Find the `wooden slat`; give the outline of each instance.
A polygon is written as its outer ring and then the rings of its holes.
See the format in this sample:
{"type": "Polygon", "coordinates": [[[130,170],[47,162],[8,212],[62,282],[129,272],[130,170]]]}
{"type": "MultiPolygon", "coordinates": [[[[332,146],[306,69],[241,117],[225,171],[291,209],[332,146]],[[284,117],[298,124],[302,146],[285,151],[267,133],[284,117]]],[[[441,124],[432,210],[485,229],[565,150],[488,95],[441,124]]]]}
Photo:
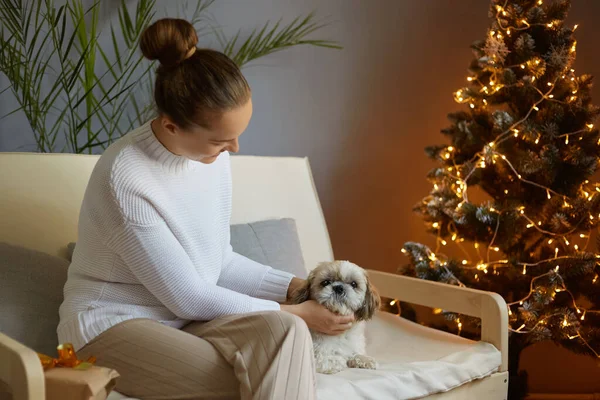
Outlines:
{"type": "Polygon", "coordinates": [[[0,380],[8,384],[12,391],[13,396],[13,400],[45,400],[45,388],[44,373],[39,359],[37,355],[34,351],[5,335],[0,332],[0,380]]]}

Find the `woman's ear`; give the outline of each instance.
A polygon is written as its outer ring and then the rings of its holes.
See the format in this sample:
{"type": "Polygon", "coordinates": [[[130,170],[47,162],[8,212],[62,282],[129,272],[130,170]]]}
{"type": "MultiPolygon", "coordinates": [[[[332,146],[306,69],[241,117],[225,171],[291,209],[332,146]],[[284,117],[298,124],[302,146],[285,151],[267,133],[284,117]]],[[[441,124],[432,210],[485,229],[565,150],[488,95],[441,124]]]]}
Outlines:
{"type": "Polygon", "coordinates": [[[298,287],[291,295],[289,302],[291,304],[299,304],[304,302],[310,299],[310,289],[314,274],[310,273],[307,279],[302,286],[298,287]]]}
{"type": "Polygon", "coordinates": [[[355,317],[357,321],[366,320],[370,320],[373,316],[377,310],[379,310],[381,304],[381,300],[379,294],[374,286],[370,282],[367,276],[367,287],[364,301],[362,307],[355,312],[355,317]]]}

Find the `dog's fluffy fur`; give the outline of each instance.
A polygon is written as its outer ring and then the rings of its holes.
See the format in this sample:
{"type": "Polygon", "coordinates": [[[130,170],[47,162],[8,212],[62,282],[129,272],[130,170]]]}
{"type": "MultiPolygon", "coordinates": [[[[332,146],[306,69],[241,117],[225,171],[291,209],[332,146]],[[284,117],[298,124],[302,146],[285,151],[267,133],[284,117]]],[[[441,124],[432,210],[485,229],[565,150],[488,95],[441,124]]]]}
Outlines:
{"type": "Polygon", "coordinates": [[[380,306],[380,297],[369,281],[366,271],[358,266],[347,261],[333,261],[319,264],[309,275],[306,284],[294,292],[291,303],[298,304],[310,299],[318,302],[336,314],[345,315],[355,314],[355,321],[352,327],[342,334],[335,336],[326,335],[311,330],[313,341],[317,373],[334,374],[346,368],[360,368],[375,369],[377,365],[374,359],[365,354],[365,322],[373,317],[374,313],[380,306]]]}

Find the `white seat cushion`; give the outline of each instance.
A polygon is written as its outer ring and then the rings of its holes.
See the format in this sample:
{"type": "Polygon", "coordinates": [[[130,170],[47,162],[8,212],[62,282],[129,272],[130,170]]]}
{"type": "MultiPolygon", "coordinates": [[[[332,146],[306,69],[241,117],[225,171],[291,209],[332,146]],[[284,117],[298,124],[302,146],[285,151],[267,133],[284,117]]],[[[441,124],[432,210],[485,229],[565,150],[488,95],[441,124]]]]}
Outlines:
{"type": "MultiPolygon", "coordinates": [[[[473,380],[490,375],[497,370],[501,362],[500,352],[491,344],[471,341],[457,336],[425,327],[384,312],[378,314],[367,326],[367,353],[376,358],[379,364],[379,370],[364,370],[348,369],[334,375],[318,375],[318,398],[322,400],[339,399],[349,400],[370,399],[376,400],[397,399],[412,399],[450,390],[473,380]]],[[[127,398],[116,393],[112,393],[108,400],[122,400],[127,398]]]]}
{"type": "Polygon", "coordinates": [[[334,375],[318,375],[318,397],[322,400],[342,398],[346,400],[371,399],[381,400],[392,399],[412,399],[450,390],[473,380],[490,375],[496,371],[501,363],[501,354],[493,345],[482,342],[476,342],[419,325],[391,314],[381,312],[367,326],[367,353],[379,362],[379,370],[364,370],[348,369],[334,375]]]}

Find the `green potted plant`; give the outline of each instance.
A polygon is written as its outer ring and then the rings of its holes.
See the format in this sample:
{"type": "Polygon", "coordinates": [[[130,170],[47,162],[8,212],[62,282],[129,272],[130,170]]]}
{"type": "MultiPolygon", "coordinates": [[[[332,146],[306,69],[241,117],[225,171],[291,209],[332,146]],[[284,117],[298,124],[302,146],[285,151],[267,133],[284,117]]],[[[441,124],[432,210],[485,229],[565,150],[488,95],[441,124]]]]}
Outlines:
{"type": "MultiPolygon", "coordinates": [[[[25,2],[10,0],[0,0],[0,71],[7,76],[10,85],[0,91],[0,95],[10,91],[19,105],[3,117],[19,112],[25,115],[33,132],[38,152],[96,153],[133,128],[151,118],[153,111],[150,105],[154,68],[154,64],[144,59],[138,49],[138,42],[141,34],[154,18],[156,11],[156,0],[136,0],[134,9],[122,0],[118,9],[118,24],[109,24],[109,45],[103,43],[99,25],[100,1],[96,1],[88,8],[83,7],[83,0],[67,0],[63,6],[55,6],[54,0],[33,0],[25,2]]],[[[197,0],[191,13],[187,9],[187,2],[181,11],[189,15],[200,36],[215,35],[223,52],[229,56],[241,67],[258,58],[299,45],[340,48],[336,42],[307,38],[327,24],[316,20],[314,12],[285,24],[267,22],[245,36],[241,30],[229,38],[207,17],[206,12],[215,0],[197,0]]]]}

